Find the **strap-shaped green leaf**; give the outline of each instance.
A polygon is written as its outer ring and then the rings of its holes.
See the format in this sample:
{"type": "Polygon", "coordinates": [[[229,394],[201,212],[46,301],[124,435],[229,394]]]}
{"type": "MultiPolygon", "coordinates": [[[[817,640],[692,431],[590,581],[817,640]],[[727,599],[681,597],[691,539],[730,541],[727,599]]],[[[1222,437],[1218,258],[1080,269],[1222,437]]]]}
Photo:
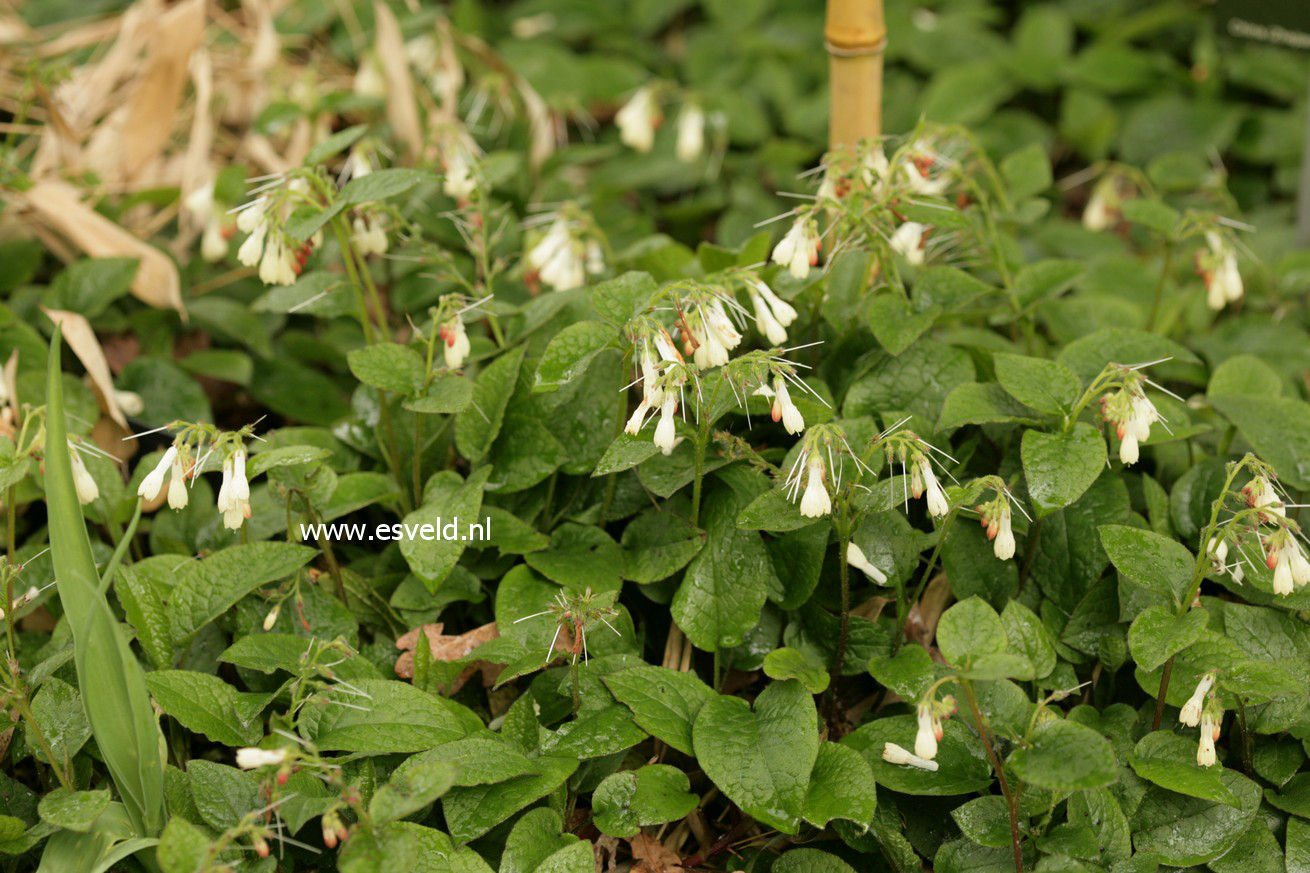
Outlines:
{"type": "Polygon", "coordinates": [[[99,587],[99,579],[74,483],[68,447],[60,366],[61,334],[57,326],[51,342],[48,368],[46,482],[51,550],[59,597],[74,637],[76,673],[92,731],[136,834],[153,837],[163,828],[165,813],[163,782],[163,739],[149,699],[142,670],[99,587]]]}

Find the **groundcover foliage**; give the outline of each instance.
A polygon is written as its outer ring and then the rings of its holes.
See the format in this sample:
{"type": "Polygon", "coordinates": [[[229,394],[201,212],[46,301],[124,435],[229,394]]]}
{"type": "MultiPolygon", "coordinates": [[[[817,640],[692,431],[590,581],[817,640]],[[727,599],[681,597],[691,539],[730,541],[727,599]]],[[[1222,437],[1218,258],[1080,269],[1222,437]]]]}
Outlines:
{"type": "MultiPolygon", "coordinates": [[[[80,31],[11,76],[5,144],[0,479],[6,513],[2,867],[51,871],[674,871],[694,868],[789,872],[1211,869],[1213,873],[1310,870],[1310,563],[1299,519],[1310,476],[1304,253],[1291,251],[1287,201],[1300,122],[1275,103],[1301,93],[1306,66],[1292,55],[1218,42],[1205,15],[1173,3],[888,4],[887,138],[826,153],[818,3],[676,3],[234,4],[206,22],[204,3],[137,4],[108,31],[80,31]]],[[[25,8],[31,26],[55,24],[72,11],[56,1],[25,8]]]]}

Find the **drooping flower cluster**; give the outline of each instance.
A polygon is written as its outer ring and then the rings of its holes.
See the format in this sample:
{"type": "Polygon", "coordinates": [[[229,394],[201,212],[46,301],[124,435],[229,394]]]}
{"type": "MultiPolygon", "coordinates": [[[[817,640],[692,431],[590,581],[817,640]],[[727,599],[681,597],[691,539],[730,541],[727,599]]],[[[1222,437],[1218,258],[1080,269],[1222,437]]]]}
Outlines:
{"type": "Polygon", "coordinates": [[[249,235],[238,249],[238,261],[248,267],[258,267],[260,281],[272,285],[289,285],[295,283],[313,249],[322,242],[321,230],[303,244],[291,238],[282,228],[295,202],[306,197],[308,186],[303,178],[294,178],[284,184],[284,177],[276,176],[260,188],[256,197],[237,209],[236,228],[249,235]]]}
{"type": "Polygon", "coordinates": [[[664,328],[647,328],[646,334],[635,340],[634,345],[639,348],[638,363],[644,396],[626,423],[625,432],[634,436],[639,433],[648,419],[658,412],[660,419],[654,433],[654,444],[666,455],[671,454],[677,442],[675,416],[681,405],[683,389],[692,374],[664,328]]]}
{"type": "Polygon", "coordinates": [[[1146,396],[1138,379],[1131,375],[1125,379],[1123,387],[1100,398],[1101,416],[1113,425],[1120,444],[1119,457],[1124,466],[1134,465],[1140,457],[1140,444],[1149,438],[1151,425],[1163,420],[1157,408],[1146,396]]]}
{"type": "Polygon", "coordinates": [[[442,297],[440,303],[429,310],[434,332],[429,338],[429,360],[433,354],[436,341],[440,341],[445,367],[454,370],[462,368],[470,355],[472,348],[466,326],[465,317],[478,309],[492,299],[490,295],[481,299],[471,301],[462,294],[450,294],[442,297]]]}
{"type": "Polygon", "coordinates": [[[775,346],[780,346],[787,341],[787,328],[797,319],[797,312],[793,306],[779,297],[767,284],[757,277],[749,276],[745,281],[746,288],[755,316],[757,326],[761,333],[775,346]]]}
{"type": "Polygon", "coordinates": [[[685,352],[691,356],[699,369],[709,369],[727,364],[730,359],[730,352],[742,342],[742,335],[730,315],[729,310],[740,317],[742,313],[741,307],[729,296],[714,289],[704,289],[691,292],[681,304],[681,317],[679,325],[685,352]]]}
{"type": "Polygon", "coordinates": [[[663,118],[656,89],[653,85],[645,85],[637,89],[615,115],[615,122],[619,129],[621,142],[639,152],[649,152],[653,146],[656,131],[662,122],[663,118]]]}
{"type": "Polygon", "coordinates": [[[192,191],[186,198],[183,205],[196,221],[204,226],[201,238],[201,255],[204,260],[211,263],[221,261],[228,254],[228,242],[235,229],[231,220],[216,202],[214,181],[210,181],[192,191]]]}
{"type": "Polygon", "coordinates": [[[538,279],[556,291],[570,290],[585,285],[587,275],[597,275],[605,271],[605,256],[600,234],[592,220],[569,203],[556,212],[537,219],[537,223],[548,223],[547,230],[528,247],[524,259],[528,284],[533,286],[538,279]]]}
{"type": "Polygon", "coordinates": [[[226,528],[237,531],[251,515],[249,483],[246,472],[246,454],[243,439],[250,434],[250,427],[237,432],[221,432],[209,425],[178,422],[156,430],[177,430],[178,434],[155,465],[139,484],[136,495],[146,503],[154,503],[163,493],[167,481],[167,503],[174,511],[186,508],[189,502],[188,479],[192,484],[205,469],[206,462],[217,451],[223,458],[221,483],[216,504],[226,528]]]}
{"type": "Polygon", "coordinates": [[[439,161],[443,171],[443,192],[454,199],[461,205],[467,204],[479,185],[481,178],[480,161],[481,153],[475,141],[461,125],[450,124],[444,128],[439,138],[439,161]]]}
{"type": "Polygon", "coordinates": [[[1215,745],[1221,734],[1222,710],[1213,691],[1216,680],[1216,671],[1209,671],[1201,676],[1191,696],[1180,710],[1179,719],[1180,723],[1189,727],[1200,727],[1197,761],[1198,765],[1205,767],[1213,766],[1217,760],[1215,745]]]}
{"type": "Polygon", "coordinates": [[[789,500],[796,501],[799,496],[799,513],[808,518],[818,518],[832,513],[832,494],[839,491],[844,476],[846,460],[850,459],[857,473],[872,473],[852,450],[841,427],[834,424],[820,424],[810,427],[806,432],[799,451],[783,484],[789,500]]]}
{"type": "Polygon", "coordinates": [[[787,268],[794,278],[802,280],[808,276],[811,267],[817,266],[822,243],[813,209],[806,209],[799,212],[791,227],[773,249],[771,257],[774,262],[787,268]]]}
{"type": "Polygon", "coordinates": [[[1014,557],[1016,545],[1013,532],[1010,504],[1004,493],[1000,493],[995,500],[977,507],[980,518],[980,523],[985,530],[988,540],[992,541],[994,554],[999,560],[1009,560],[1014,557]]]}
{"type": "Polygon", "coordinates": [[[917,499],[926,494],[927,506],[930,515],[940,518],[948,514],[951,508],[941,485],[934,472],[929,455],[913,448],[910,452],[910,494],[917,499]]]}
{"type": "Polygon", "coordinates": [[[1111,172],[1101,177],[1094,186],[1082,213],[1082,223],[1085,229],[1095,232],[1101,232],[1115,227],[1121,222],[1123,202],[1132,194],[1128,181],[1121,173],[1111,172]]]}
{"type": "Polygon", "coordinates": [[[1235,248],[1228,238],[1218,231],[1213,229],[1204,232],[1207,248],[1196,253],[1196,268],[1207,289],[1207,303],[1211,309],[1218,310],[1241,299],[1244,293],[1244,284],[1238,267],[1235,248]]]}
{"type": "Polygon", "coordinates": [[[351,241],[358,253],[365,256],[372,255],[383,255],[388,251],[389,243],[386,230],[387,218],[385,214],[376,211],[359,210],[353,218],[351,241]]]}
{"type": "Polygon", "coordinates": [[[929,760],[935,759],[938,751],[938,746],[944,735],[943,719],[948,718],[957,710],[954,698],[948,695],[939,700],[931,696],[919,702],[916,707],[917,730],[914,751],[917,756],[929,760]]]}
{"type": "Polygon", "coordinates": [[[1291,524],[1282,524],[1265,539],[1267,567],[1273,571],[1273,593],[1284,596],[1291,594],[1297,589],[1310,583],[1310,564],[1291,524]]]}

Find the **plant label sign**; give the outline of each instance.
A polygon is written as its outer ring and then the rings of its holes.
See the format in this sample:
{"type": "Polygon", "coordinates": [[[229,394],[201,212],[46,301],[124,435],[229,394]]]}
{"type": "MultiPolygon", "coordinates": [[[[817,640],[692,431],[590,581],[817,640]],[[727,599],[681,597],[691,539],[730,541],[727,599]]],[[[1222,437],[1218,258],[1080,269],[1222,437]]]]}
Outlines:
{"type": "MultiPolygon", "coordinates": [[[[1310,4],[1303,0],[1218,0],[1215,12],[1216,27],[1233,37],[1310,52],[1310,4]]],[[[1308,120],[1302,160],[1297,212],[1297,239],[1302,246],[1310,246],[1310,120],[1308,120]]]]}
{"type": "Polygon", "coordinates": [[[1310,51],[1310,4],[1302,0],[1218,0],[1216,7],[1216,24],[1220,31],[1233,37],[1301,50],[1310,51]]]}

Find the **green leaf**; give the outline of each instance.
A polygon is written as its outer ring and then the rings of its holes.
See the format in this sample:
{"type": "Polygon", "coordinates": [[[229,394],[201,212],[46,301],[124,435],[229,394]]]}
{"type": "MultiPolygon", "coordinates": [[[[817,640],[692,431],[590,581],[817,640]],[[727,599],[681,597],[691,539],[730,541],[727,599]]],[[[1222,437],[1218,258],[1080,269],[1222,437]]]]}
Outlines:
{"type": "Polygon", "coordinates": [[[941,615],[937,630],[937,644],[946,660],[957,667],[965,668],[982,657],[1006,652],[1008,644],[1005,628],[1000,617],[989,604],[975,596],[954,604],[941,615]]]}
{"type": "Polygon", "coordinates": [[[459,704],[429,694],[415,687],[398,681],[364,679],[352,682],[353,689],[338,688],[307,705],[301,716],[301,726],[305,733],[321,750],[383,754],[419,752],[466,735],[466,722],[459,704]]]}
{"type": "Polygon", "coordinates": [[[772,873],[855,873],[855,869],[837,856],[813,848],[798,848],[785,852],[772,866],[772,873]]]}
{"type": "Polygon", "coordinates": [[[1058,415],[1069,412],[1082,393],[1082,385],[1077,376],[1065,366],[1049,360],[1006,353],[998,353],[992,357],[997,379],[1003,389],[1022,404],[1044,413],[1058,415]]]}
{"type": "Polygon", "coordinates": [[[816,761],[819,744],[817,714],[813,699],[800,683],[790,680],[771,683],[756,699],[754,709],[740,698],[717,696],[706,702],[695,719],[694,746],[697,759],[709,778],[748,815],[785,833],[797,834],[804,807],[810,775],[816,761]]]}
{"type": "Polygon", "coordinates": [[[658,285],[649,273],[629,271],[615,278],[599,283],[589,290],[592,305],[599,314],[618,325],[626,324],[629,319],[643,311],[658,289],[658,285]]]}
{"type": "Polygon", "coordinates": [[[550,548],[530,553],[525,558],[529,566],[549,579],[579,594],[589,588],[596,594],[620,589],[623,557],[619,544],[600,528],[575,524],[563,524],[553,532],[550,548]]]}
{"type": "Polygon", "coordinates": [[[1025,430],[1021,443],[1021,455],[1030,498],[1039,518],[1075,502],[1099,476],[1106,463],[1106,446],[1101,434],[1088,424],[1080,422],[1068,433],[1046,433],[1034,430],[1025,430]]]}
{"type": "Polygon", "coordinates": [[[363,383],[379,389],[405,396],[413,395],[422,387],[425,376],[425,366],[422,356],[411,347],[392,342],[380,342],[350,351],[347,355],[347,362],[352,374],[363,383]]]}
{"type": "Polygon", "coordinates": [[[647,734],[635,724],[629,710],[622,705],[612,704],[593,709],[584,709],[571,721],[567,722],[557,730],[546,735],[541,743],[542,753],[588,760],[612,755],[632,747],[646,738],[647,734]]]}
{"type": "Polygon", "coordinates": [[[1150,853],[1158,856],[1161,863],[1178,867],[1205,864],[1231,849],[1251,825],[1259,809],[1261,794],[1259,786],[1234,771],[1224,770],[1221,775],[1224,785],[1239,801],[1236,807],[1184,796],[1158,787],[1150,788],[1132,818],[1134,847],[1138,853],[1150,853]]]}
{"type": "Polygon", "coordinates": [[[661,824],[680,820],[697,807],[700,798],[689,792],[690,784],[687,774],[669,765],[655,764],[613,774],[602,781],[593,794],[592,802],[596,825],[605,834],[618,837],[630,837],[636,835],[641,827],[661,824]]]}
{"type": "Polygon", "coordinates": [[[203,866],[209,858],[210,839],[207,833],[183,818],[174,815],[163,830],[157,850],[157,860],[164,873],[192,873],[203,866]]]}
{"type": "Polygon", "coordinates": [[[992,848],[1001,848],[1010,847],[1012,838],[1009,827],[1008,807],[1004,798],[997,795],[989,795],[971,800],[953,810],[950,815],[965,836],[979,845],[992,848]]]}
{"type": "Polygon", "coordinates": [[[641,728],[686,755],[693,755],[693,725],[698,714],[706,702],[714,697],[714,692],[693,674],[650,665],[631,668],[604,676],[602,680],[615,698],[632,710],[634,719],[641,728]]]}
{"type": "Polygon", "coordinates": [[[706,652],[739,645],[757,622],[771,586],[773,570],[759,533],[740,529],[735,525],[741,501],[729,488],[718,488],[709,492],[702,505],[701,520],[708,537],[707,544],[691,562],[671,604],[672,618],[695,645],[706,652]]]}
{"type": "Polygon", "coordinates": [[[918,700],[936,678],[936,669],[931,656],[921,645],[907,644],[900,648],[894,656],[879,656],[870,660],[868,670],[876,680],[906,700],[918,700]]]}
{"type": "Polygon", "coordinates": [[[810,780],[802,817],[813,826],[822,828],[835,818],[852,822],[863,832],[872,822],[876,804],[876,787],[871,767],[857,751],[848,746],[825,741],[820,745],[810,780]]]}
{"type": "Polygon", "coordinates": [[[857,418],[864,415],[881,415],[896,411],[918,415],[930,422],[935,422],[940,415],[945,398],[958,384],[975,380],[974,364],[967,352],[929,338],[922,338],[896,357],[887,356],[878,358],[868,373],[855,381],[847,392],[842,411],[846,418],[857,418]]]}
{"type": "Polygon", "coordinates": [[[1006,156],[1000,164],[1001,173],[1007,184],[1012,199],[1016,202],[1041,193],[1051,186],[1052,180],[1051,163],[1042,145],[1034,143],[1006,156]]]}
{"type": "Polygon", "coordinates": [[[841,743],[859,751],[872,768],[876,782],[887,789],[910,795],[937,795],[944,796],[976,793],[991,785],[993,777],[985,750],[975,734],[957,719],[944,722],[944,733],[935,760],[940,767],[935,771],[891,764],[881,759],[885,744],[890,742],[909,750],[913,749],[918,726],[913,714],[879,718],[862,726],[842,739],[841,743]]]}
{"type": "Polygon", "coordinates": [[[1288,820],[1286,834],[1286,873],[1310,873],[1310,822],[1292,818],[1288,820]]]}
{"type": "Polygon", "coordinates": [[[657,454],[660,450],[654,443],[650,435],[632,435],[625,433],[615,439],[606,450],[591,475],[597,477],[624,471],[640,464],[657,454]]]}
{"type": "Polygon", "coordinates": [[[1015,400],[997,384],[966,382],[955,387],[945,399],[936,426],[938,432],[952,430],[967,424],[987,424],[1037,421],[1038,417],[1033,411],[1015,400]]]}
{"type": "Polygon", "coordinates": [[[1121,207],[1124,218],[1131,222],[1153,230],[1167,238],[1172,238],[1180,218],[1180,212],[1158,199],[1147,197],[1134,197],[1125,201],[1121,207]]]}
{"type": "Polygon", "coordinates": [[[1010,649],[1025,658],[1032,668],[1032,677],[1038,679],[1046,677],[1056,667],[1057,657],[1050,635],[1038,616],[1016,599],[1006,604],[1001,617],[1010,649]]]}
{"type": "MultiPolygon", "coordinates": [[[[218,656],[219,661],[263,673],[272,673],[278,670],[297,673],[307,654],[313,649],[321,650],[325,643],[320,640],[284,633],[253,633],[240,638],[218,656]]],[[[332,669],[340,677],[352,681],[359,678],[381,678],[373,665],[361,656],[355,656],[343,660],[338,658],[332,669]]]]}
{"type": "Polygon", "coordinates": [[[552,338],[537,366],[532,389],[534,393],[555,391],[578,375],[595,356],[607,347],[616,336],[615,328],[598,321],[582,321],[567,326],[552,338]]]}
{"type": "Polygon", "coordinates": [[[1251,826],[1232,848],[1222,856],[1207,864],[1213,873],[1293,873],[1285,866],[1278,840],[1272,830],[1263,827],[1251,826]]]}
{"type": "Polygon", "coordinates": [[[1248,354],[1239,354],[1227,359],[1212,372],[1206,393],[1212,398],[1223,396],[1275,397],[1282,392],[1282,376],[1261,358],[1248,354]]]}
{"type": "Polygon", "coordinates": [[[1095,379],[1109,362],[1130,366],[1172,357],[1171,363],[1200,363],[1195,355],[1184,347],[1159,335],[1140,330],[1117,328],[1103,328],[1069,343],[1059,355],[1057,361],[1069,369],[1085,382],[1095,379]]]}
{"type": "Polygon", "coordinates": [[[1078,791],[1105,786],[1115,782],[1118,774],[1114,753],[1108,741],[1098,732],[1075,722],[1057,719],[1040,725],[1034,733],[1030,747],[1015,749],[1007,763],[1024,781],[1040,787],[1062,792],[1078,791]]]}
{"type": "Polygon", "coordinates": [[[739,514],[735,523],[745,529],[778,532],[792,531],[808,527],[815,524],[815,520],[801,515],[797,503],[787,498],[785,491],[780,488],[771,488],[756,496],[739,514]]]}
{"type": "Polygon", "coordinates": [[[202,759],[196,759],[188,762],[188,773],[192,797],[197,809],[205,823],[219,831],[236,826],[246,814],[259,807],[259,781],[255,774],[226,765],[202,759]]]}
{"type": "Polygon", "coordinates": [[[436,378],[415,398],[405,400],[403,406],[410,411],[428,414],[455,414],[465,412],[473,402],[474,384],[468,379],[460,375],[448,374],[436,378]]]}
{"type": "Polygon", "coordinates": [[[624,578],[642,584],[654,583],[667,578],[685,566],[704,547],[707,537],[706,533],[674,513],[652,508],[643,512],[625,526],[621,541],[624,578]]]}
{"type": "Polygon", "coordinates": [[[110,801],[110,793],[107,789],[90,791],[73,791],[60,787],[41,798],[39,805],[39,813],[42,820],[62,829],[85,833],[91,830],[97,818],[108,808],[110,801]]]}
{"type": "Polygon", "coordinates": [[[455,767],[447,762],[436,760],[426,760],[397,771],[388,782],[377,790],[369,804],[369,816],[377,823],[385,823],[401,819],[425,807],[447,792],[455,783],[455,767]]]}
{"type": "Polygon", "coordinates": [[[237,691],[217,676],[207,673],[183,670],[159,670],[146,675],[147,686],[162,710],[189,730],[202,734],[214,742],[229,746],[244,746],[256,744],[263,734],[262,724],[252,722],[239,710],[239,696],[237,691]]]}
{"type": "MultiPolygon", "coordinates": [[[[47,521],[54,574],[64,616],[73,638],[76,655],[75,664],[87,719],[130,822],[139,835],[152,836],[162,829],[165,816],[163,786],[162,736],[148,696],[143,670],[99,587],[100,581],[74,484],[68,445],[60,367],[61,333],[56,325],[47,365],[45,483],[48,504],[47,521]]],[[[51,687],[49,682],[37,699],[51,687]]]]}
{"type": "Polygon", "coordinates": [[[180,564],[175,573],[176,581],[169,599],[168,611],[175,639],[184,640],[208,623],[231,609],[240,599],[259,586],[285,578],[310,560],[317,552],[310,547],[286,542],[259,542],[228,547],[203,559],[180,564]]]}
{"type": "Polygon", "coordinates": [[[1284,786],[1279,790],[1267,789],[1265,793],[1266,800],[1273,806],[1288,813],[1305,818],[1310,818],[1310,773],[1303,773],[1294,777],[1284,786]]]}
{"type": "Polygon", "coordinates": [[[535,764],[506,741],[494,736],[470,736],[465,738],[448,742],[428,751],[412,756],[396,769],[397,774],[409,768],[423,765],[430,761],[446,763],[453,768],[453,785],[464,786],[491,784],[537,773],[535,764]]]}
{"type": "Polygon", "coordinates": [[[557,852],[578,842],[577,838],[570,834],[561,833],[563,826],[559,813],[548,807],[538,807],[523,814],[511,829],[501,857],[499,873],[535,873],[543,862],[557,852]]]}
{"type": "Polygon", "coordinates": [[[335,132],[316,144],[305,157],[305,165],[312,165],[322,163],[348,149],[366,134],[369,126],[365,124],[358,124],[335,132]]]}
{"type": "Polygon", "coordinates": [[[139,259],[124,257],[108,258],[92,258],[76,261],[57,276],[45,295],[44,302],[48,308],[74,311],[95,320],[116,300],[128,294],[139,265],[139,259]]]}
{"type": "Polygon", "coordinates": [[[1025,265],[1014,278],[1014,293],[1020,305],[1027,306],[1045,299],[1053,298],[1067,291],[1085,271],[1085,266],[1081,263],[1069,260],[1047,259],[1025,265]]]}
{"type": "Polygon", "coordinates": [[[546,755],[533,759],[539,770],[536,775],[494,784],[452,788],[441,800],[451,838],[460,843],[466,843],[506,821],[515,813],[560,787],[577,768],[578,762],[574,758],[546,755]]]}
{"type": "Polygon", "coordinates": [[[1188,588],[1196,560],[1187,548],[1177,542],[1147,530],[1120,525],[1102,525],[1099,529],[1102,544],[1111,561],[1119,571],[1136,583],[1151,590],[1170,594],[1174,602],[1178,603],[1188,588]]]}
{"type": "Polygon", "coordinates": [[[943,311],[940,306],[934,305],[918,312],[912,310],[909,302],[899,293],[888,293],[874,297],[866,315],[866,319],[876,339],[892,356],[898,355],[911,345],[932,326],[943,311]]]}
{"type": "MultiPolygon", "coordinates": [[[[456,520],[463,524],[480,516],[484,487],[492,468],[488,467],[482,467],[470,474],[465,482],[436,489],[426,494],[423,505],[404,517],[402,523],[407,531],[423,531],[426,524],[431,526],[430,531],[439,531],[442,526],[456,520]]],[[[406,536],[400,540],[399,548],[410,568],[431,592],[435,593],[454,568],[468,544],[467,540],[438,538],[426,539],[421,536],[406,536]]]]}
{"type": "Polygon", "coordinates": [[[826,690],[829,684],[830,678],[827,666],[811,650],[783,647],[774,650],[764,657],[763,668],[766,675],[776,680],[796,679],[813,694],[819,694],[826,690]]]}
{"type": "Polygon", "coordinates": [[[1196,740],[1166,731],[1155,731],[1146,735],[1137,743],[1129,757],[1129,762],[1136,773],[1144,779],[1171,791],[1234,807],[1240,806],[1237,798],[1222,781],[1223,768],[1219,766],[1205,768],[1196,762],[1197,746],[1196,740]]]}
{"type": "Polygon", "coordinates": [[[1208,615],[1204,609],[1192,609],[1180,616],[1173,611],[1157,605],[1149,607],[1134,619],[1128,633],[1128,643],[1134,659],[1142,669],[1150,671],[1162,666],[1169,658],[1198,640],[1207,625],[1208,615]]]}
{"type": "Polygon", "coordinates": [[[1132,849],[1129,823],[1112,789],[1092,789],[1078,792],[1070,797],[1067,808],[1068,819],[1071,824],[1090,827],[1096,838],[1102,863],[1111,863],[1125,860],[1131,855],[1132,849]]]}
{"type": "Polygon", "coordinates": [[[461,455],[471,462],[481,460],[487,453],[500,431],[509,401],[514,392],[525,351],[522,345],[494,359],[478,376],[474,388],[471,407],[456,417],[455,441],[461,455]]]}
{"type": "Polygon", "coordinates": [[[1274,397],[1222,395],[1210,397],[1211,402],[1241,433],[1262,459],[1273,465],[1280,478],[1291,487],[1302,490],[1310,488],[1310,404],[1298,399],[1274,397]]]}

